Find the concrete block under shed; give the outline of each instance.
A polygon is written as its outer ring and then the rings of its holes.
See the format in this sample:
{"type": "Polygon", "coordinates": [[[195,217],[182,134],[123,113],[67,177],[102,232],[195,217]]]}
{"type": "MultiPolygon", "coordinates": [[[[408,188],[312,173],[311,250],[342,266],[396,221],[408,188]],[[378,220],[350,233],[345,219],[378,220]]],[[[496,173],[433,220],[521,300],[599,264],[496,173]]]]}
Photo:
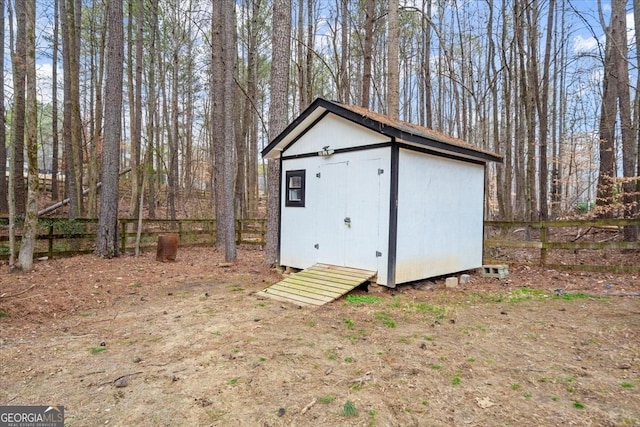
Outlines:
{"type": "Polygon", "coordinates": [[[484,265],[482,268],[482,277],[490,277],[502,279],[506,278],[509,274],[508,269],[508,265],[484,265]]]}
{"type": "Polygon", "coordinates": [[[456,277],[447,277],[445,283],[446,288],[457,288],[458,286],[458,278],[456,277]]]}
{"type": "Polygon", "coordinates": [[[470,280],[470,275],[468,274],[462,274],[460,277],[459,281],[460,285],[464,285],[463,286],[468,284],[470,280]]]}

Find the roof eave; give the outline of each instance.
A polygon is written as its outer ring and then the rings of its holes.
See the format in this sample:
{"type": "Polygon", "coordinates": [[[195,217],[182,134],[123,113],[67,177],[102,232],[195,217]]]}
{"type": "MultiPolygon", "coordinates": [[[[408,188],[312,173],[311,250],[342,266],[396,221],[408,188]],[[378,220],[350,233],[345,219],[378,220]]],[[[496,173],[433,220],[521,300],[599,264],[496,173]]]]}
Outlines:
{"type": "Polygon", "coordinates": [[[275,159],[279,158],[281,152],[286,146],[284,139],[302,123],[319,107],[326,107],[328,104],[335,105],[321,98],[318,98],[311,104],[270,143],[261,151],[262,157],[266,159],[275,159]]]}
{"type": "Polygon", "coordinates": [[[407,132],[388,124],[383,123],[375,119],[351,110],[335,102],[329,101],[318,97],[314,102],[268,145],[261,152],[262,157],[266,159],[278,159],[288,143],[286,137],[299,126],[319,108],[335,114],[381,134],[445,152],[453,152],[460,155],[485,162],[495,162],[502,163],[503,159],[499,155],[482,150],[450,143],[433,136],[428,137],[407,132]]]}

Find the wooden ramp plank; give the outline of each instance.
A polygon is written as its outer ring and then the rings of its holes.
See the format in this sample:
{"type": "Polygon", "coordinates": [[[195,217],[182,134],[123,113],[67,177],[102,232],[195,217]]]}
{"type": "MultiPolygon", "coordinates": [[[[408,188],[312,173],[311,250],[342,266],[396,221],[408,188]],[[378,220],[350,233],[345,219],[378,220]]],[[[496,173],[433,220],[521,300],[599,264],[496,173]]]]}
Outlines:
{"type": "Polygon", "coordinates": [[[338,284],[334,283],[307,277],[290,277],[284,280],[288,283],[305,286],[307,288],[311,289],[320,290],[332,293],[341,293],[353,289],[352,285],[348,285],[338,284]]]}
{"type": "Polygon", "coordinates": [[[292,294],[286,294],[283,296],[276,292],[269,292],[261,291],[256,293],[256,295],[273,299],[284,302],[293,303],[301,306],[314,305],[321,305],[317,301],[309,299],[296,296],[292,294]]]}
{"type": "Polygon", "coordinates": [[[341,277],[328,276],[324,276],[315,272],[303,271],[295,274],[296,277],[302,280],[307,280],[325,283],[332,286],[339,288],[351,289],[354,283],[360,283],[362,280],[344,279],[339,278],[341,277]]]}
{"type": "Polygon", "coordinates": [[[272,285],[269,289],[269,292],[278,292],[282,294],[290,293],[299,297],[304,297],[309,299],[328,302],[334,299],[335,294],[331,295],[323,295],[318,293],[310,292],[304,289],[292,287],[289,283],[285,284],[280,283],[272,285]]]}
{"type": "Polygon", "coordinates": [[[284,281],[280,282],[280,286],[284,288],[296,289],[310,293],[332,297],[340,292],[333,289],[328,289],[322,286],[318,286],[317,284],[311,284],[307,282],[303,281],[296,280],[295,278],[289,278],[284,281]]]}
{"type": "Polygon", "coordinates": [[[337,266],[325,264],[317,264],[313,267],[317,267],[314,269],[317,270],[322,271],[320,270],[338,271],[346,275],[350,275],[358,277],[362,275],[363,271],[368,271],[365,270],[348,267],[337,266]]]}
{"type": "Polygon", "coordinates": [[[321,306],[338,298],[375,276],[377,272],[367,270],[324,264],[317,264],[311,267],[294,274],[260,291],[257,295],[283,301],[290,302],[300,305],[310,305],[321,306]]]}

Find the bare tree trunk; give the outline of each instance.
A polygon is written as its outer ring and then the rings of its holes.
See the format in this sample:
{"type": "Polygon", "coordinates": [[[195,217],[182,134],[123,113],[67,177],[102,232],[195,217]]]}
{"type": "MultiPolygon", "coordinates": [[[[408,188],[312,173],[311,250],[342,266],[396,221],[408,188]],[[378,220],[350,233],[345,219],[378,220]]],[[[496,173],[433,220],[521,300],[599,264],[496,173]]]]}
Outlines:
{"type": "MultiPolygon", "coordinates": [[[[132,172],[130,176],[130,188],[131,192],[129,200],[129,217],[133,219],[137,218],[136,212],[137,206],[137,191],[138,177],[136,174],[136,167],[140,164],[139,155],[139,149],[136,154],[136,149],[140,147],[135,147],[137,139],[136,118],[137,108],[135,100],[136,83],[134,79],[134,34],[133,36],[135,22],[134,13],[134,3],[138,0],[125,0],[126,14],[125,44],[125,71],[126,75],[125,79],[126,85],[126,92],[128,108],[122,114],[128,114],[128,120],[123,117],[123,123],[128,123],[129,127],[130,141],[130,155],[126,157],[126,147],[125,150],[122,167],[132,167],[132,172]],[[138,159],[135,158],[137,153],[138,159]],[[128,165],[126,162],[128,158],[128,165]]],[[[123,129],[123,140],[127,140],[126,133],[126,129],[123,129]]]]}
{"type": "Polygon", "coordinates": [[[148,163],[145,157],[142,164],[143,168],[142,169],[142,180],[140,188],[141,188],[139,199],[139,204],[140,208],[138,212],[137,223],[136,237],[135,244],[135,255],[136,257],[140,256],[140,247],[141,237],[143,226],[143,210],[142,210],[144,199],[144,191],[145,179],[146,175],[144,166],[148,163]]]}
{"type": "Polygon", "coordinates": [[[399,35],[398,12],[399,4],[398,0],[389,0],[388,21],[388,49],[387,53],[388,67],[387,94],[387,114],[393,119],[399,119],[399,56],[398,52],[399,48],[399,35]]]}
{"type": "Polygon", "coordinates": [[[524,64],[522,74],[523,93],[526,94],[525,101],[525,115],[527,134],[527,156],[526,160],[527,166],[527,209],[526,216],[527,220],[533,220],[540,219],[537,200],[536,181],[536,144],[537,140],[536,131],[536,123],[538,119],[536,112],[536,97],[538,81],[538,51],[537,47],[538,37],[538,13],[536,9],[536,0],[532,3],[527,0],[524,0],[522,6],[528,22],[527,28],[528,32],[528,41],[523,40],[526,44],[521,54],[525,55],[525,48],[527,61],[524,64]]]}
{"type": "Polygon", "coordinates": [[[92,51],[96,50],[95,54],[91,54],[91,101],[95,108],[91,108],[91,124],[89,145],[88,170],[88,197],[85,205],[86,207],[87,216],[91,218],[97,217],[98,196],[97,187],[100,180],[100,161],[102,152],[103,116],[103,102],[102,85],[104,73],[104,66],[106,29],[104,27],[96,28],[96,21],[95,17],[91,15],[90,23],[91,27],[91,33],[96,37],[91,37],[90,47],[92,51]],[[97,46],[94,44],[97,37],[97,46]]]}
{"type": "MultiPolygon", "coordinates": [[[[0,87],[0,170],[0,194],[4,195],[0,197],[0,213],[8,213],[8,184],[5,170],[7,162],[6,129],[5,93],[4,83],[0,87]]],[[[5,57],[5,6],[5,0],[0,0],[0,28],[2,29],[0,32],[0,59],[5,57]]],[[[5,73],[4,60],[0,65],[0,81],[5,82],[5,73]]]]}
{"type": "MultiPolygon", "coordinates": [[[[234,198],[234,212],[236,218],[247,218],[248,198],[247,180],[248,170],[248,142],[246,136],[245,124],[240,120],[236,120],[234,124],[235,145],[234,149],[235,159],[235,186],[233,194],[234,198]]],[[[234,112],[235,116],[240,117],[242,114],[234,112]]],[[[237,108],[241,108],[238,104],[237,108]]]]}
{"type": "Polygon", "coordinates": [[[554,50],[559,53],[559,59],[554,67],[552,92],[554,98],[552,120],[553,125],[552,140],[552,165],[551,198],[552,202],[551,211],[553,217],[556,218],[561,214],[563,201],[562,182],[563,178],[564,146],[563,140],[565,136],[564,126],[565,120],[566,91],[564,83],[566,72],[566,41],[565,10],[561,7],[560,16],[556,15],[556,20],[560,19],[560,23],[553,24],[560,30],[560,36],[556,38],[554,42],[556,46],[554,50]]]}
{"type": "MultiPolygon", "coordinates": [[[[186,51],[184,57],[181,61],[180,69],[182,70],[179,79],[181,83],[180,95],[182,99],[182,103],[183,107],[181,125],[182,133],[179,139],[180,143],[178,146],[181,154],[179,169],[182,172],[179,180],[181,192],[184,196],[181,200],[181,208],[186,216],[189,211],[186,203],[190,198],[193,190],[195,165],[193,154],[194,99],[194,58],[193,21],[190,19],[186,19],[182,31],[183,47],[186,51]]],[[[193,0],[189,0],[187,3],[188,10],[193,10],[193,0]]]]}
{"type": "MultiPolygon", "coordinates": [[[[521,30],[522,24],[516,24],[514,30],[513,36],[505,34],[506,38],[514,37],[509,70],[513,70],[509,73],[509,82],[511,93],[510,101],[513,106],[512,116],[513,143],[512,155],[513,161],[513,168],[512,175],[514,180],[513,185],[513,191],[515,192],[514,209],[514,217],[523,221],[526,217],[527,206],[526,193],[526,173],[524,165],[526,152],[525,148],[526,144],[526,134],[523,117],[525,117],[524,108],[524,102],[520,101],[526,98],[522,91],[521,77],[522,73],[521,69],[524,65],[520,55],[521,49],[521,30]]],[[[514,14],[522,19],[521,12],[517,11],[514,14]]],[[[505,8],[505,14],[502,18],[507,18],[508,14],[505,8]]],[[[506,8],[507,0],[502,4],[506,8]]],[[[517,1],[513,4],[517,5],[517,1]]]]}
{"type": "Polygon", "coordinates": [[[24,163],[25,112],[26,56],[26,25],[25,6],[23,2],[16,2],[15,8],[16,20],[16,40],[13,64],[14,94],[12,127],[13,129],[13,157],[11,160],[14,165],[14,178],[15,210],[17,215],[23,215],[26,209],[25,200],[24,163]]]}
{"type": "Polygon", "coordinates": [[[159,184],[167,184],[167,213],[170,219],[175,220],[175,191],[172,186],[172,178],[170,172],[170,158],[165,160],[164,155],[166,147],[169,146],[169,156],[171,156],[171,148],[173,144],[173,131],[160,131],[164,127],[165,130],[170,129],[169,99],[167,92],[167,67],[163,61],[164,55],[158,57],[159,75],[159,88],[162,106],[161,105],[162,114],[159,118],[158,126],[160,126],[156,145],[156,150],[158,154],[156,158],[159,181],[159,184]]]}
{"type": "Polygon", "coordinates": [[[216,203],[216,244],[219,249],[224,249],[226,262],[236,262],[234,199],[233,194],[234,187],[233,182],[234,162],[233,164],[234,137],[233,115],[235,111],[234,106],[234,88],[233,84],[235,65],[235,19],[234,2],[229,0],[214,3],[212,18],[212,101],[213,105],[212,126],[212,135],[215,153],[217,194],[216,203]]]}
{"type": "MultiPolygon", "coordinates": [[[[496,60],[496,50],[493,31],[494,29],[494,4],[493,0],[488,0],[489,14],[486,29],[488,36],[488,57],[486,77],[487,79],[487,87],[490,88],[491,98],[491,118],[492,126],[491,137],[494,143],[494,152],[504,153],[506,147],[511,142],[501,137],[501,125],[504,130],[506,124],[505,115],[501,116],[498,106],[499,98],[499,89],[498,80],[501,78],[497,71],[496,60]]],[[[505,178],[506,172],[511,170],[507,167],[505,158],[502,165],[496,165],[496,196],[498,204],[498,214],[500,219],[506,219],[506,204],[510,202],[510,191],[505,191],[505,178]]],[[[504,98],[503,103],[506,111],[508,108],[508,100],[504,98]]]]}
{"type": "MultiPolygon", "coordinates": [[[[8,200],[9,222],[8,230],[9,238],[9,258],[8,263],[10,272],[14,270],[15,266],[15,218],[16,214],[15,193],[15,167],[14,156],[15,148],[13,143],[14,139],[12,134],[8,147],[9,168],[8,191],[8,200]]],[[[11,0],[7,4],[7,8],[9,27],[10,50],[12,53],[14,44],[13,39],[13,17],[11,5],[11,0]]],[[[15,103],[14,105],[14,115],[15,113],[15,103]]],[[[15,133],[15,128],[11,130],[15,133]]]]}
{"type": "Polygon", "coordinates": [[[28,193],[21,245],[18,260],[18,267],[24,271],[31,271],[33,267],[33,258],[36,242],[38,211],[39,179],[37,157],[37,133],[38,125],[37,121],[36,74],[35,52],[36,44],[35,38],[36,6],[35,0],[24,0],[22,13],[25,13],[26,39],[25,53],[26,89],[26,112],[25,117],[26,143],[28,162],[28,193]]]}
{"type": "Polygon", "coordinates": [[[526,117],[524,110],[524,103],[518,100],[526,98],[522,91],[522,86],[519,82],[521,74],[522,61],[519,60],[518,49],[514,47],[514,61],[513,59],[514,72],[512,75],[514,110],[513,128],[514,134],[514,147],[513,152],[515,185],[514,189],[516,194],[515,199],[515,204],[516,218],[524,221],[527,217],[527,200],[526,171],[525,167],[526,161],[526,131],[525,122],[522,118],[526,117]]]}
{"type": "Polygon", "coordinates": [[[349,75],[348,64],[349,46],[348,42],[349,36],[348,11],[348,0],[341,0],[341,10],[340,14],[341,18],[341,45],[340,68],[340,79],[342,91],[339,95],[340,100],[346,104],[350,104],[350,92],[349,75]]]}
{"type": "MultiPolygon", "coordinates": [[[[247,209],[249,217],[256,217],[258,214],[258,187],[257,176],[258,172],[257,163],[258,150],[257,152],[258,126],[254,110],[257,105],[257,87],[258,57],[257,34],[259,30],[257,21],[259,16],[261,5],[261,0],[254,0],[252,3],[251,13],[246,23],[248,43],[247,54],[247,76],[246,81],[247,89],[246,100],[244,104],[244,115],[243,119],[244,131],[241,139],[247,147],[246,159],[247,209]]],[[[300,96],[304,99],[304,94],[300,96]]],[[[240,159],[240,152],[238,156],[240,159]]]]}
{"type": "MultiPolygon", "coordinates": [[[[179,41],[177,33],[178,29],[175,24],[173,28],[172,76],[171,79],[172,83],[171,94],[171,119],[170,123],[169,154],[168,179],[169,193],[168,197],[170,214],[172,220],[176,220],[176,208],[179,190],[178,156],[179,138],[179,109],[178,105],[179,69],[179,41]]],[[[178,2],[173,6],[177,11],[178,2]]]]}
{"type": "MultiPolygon", "coordinates": [[[[238,82],[245,82],[239,84],[237,101],[234,105],[235,109],[233,115],[238,118],[234,121],[235,149],[235,177],[234,200],[234,212],[236,218],[247,218],[249,192],[247,183],[249,174],[248,153],[249,146],[248,135],[252,115],[250,107],[252,106],[248,96],[248,77],[251,72],[248,58],[244,68],[245,72],[243,76],[238,75],[238,82]],[[245,86],[244,90],[239,87],[245,86]],[[239,96],[241,92],[243,96],[239,96]]],[[[243,15],[247,18],[240,24],[244,29],[243,33],[238,37],[246,41],[242,45],[246,43],[246,49],[239,55],[242,58],[250,56],[249,50],[251,43],[249,40],[252,29],[251,19],[252,14],[250,10],[246,10],[243,15]]]]}
{"type": "Polygon", "coordinates": [[[598,213],[600,217],[611,217],[613,213],[614,178],[615,174],[614,153],[615,122],[617,113],[616,100],[617,77],[616,62],[619,58],[614,43],[616,36],[611,34],[614,30],[615,18],[612,12],[611,21],[611,29],[607,37],[605,54],[601,114],[599,127],[600,141],[599,149],[600,157],[600,163],[598,181],[597,199],[598,213]]]}
{"type": "Polygon", "coordinates": [[[531,40],[535,40],[534,22],[531,16],[533,7],[525,0],[517,0],[514,4],[514,13],[516,17],[515,28],[519,61],[519,74],[517,75],[522,102],[523,115],[518,119],[521,123],[520,128],[523,132],[522,144],[526,146],[523,159],[525,164],[524,187],[519,190],[524,190],[524,198],[523,215],[526,220],[533,220],[536,213],[536,159],[535,155],[536,149],[536,123],[534,87],[537,83],[537,75],[535,71],[535,66],[537,59],[537,51],[535,45],[531,45],[531,40]],[[529,37],[526,36],[525,30],[529,31],[529,37]]]}
{"type": "MultiPolygon", "coordinates": [[[[52,154],[52,174],[51,200],[58,200],[60,196],[59,191],[58,177],[59,173],[59,151],[58,116],[58,81],[57,74],[59,43],[59,0],[54,0],[54,15],[52,49],[52,154]]],[[[4,56],[0,54],[0,58],[4,56]]]]}
{"type": "Polygon", "coordinates": [[[224,74],[224,99],[226,113],[224,119],[225,126],[224,131],[225,138],[224,161],[225,165],[223,179],[225,215],[225,245],[225,262],[237,262],[237,257],[235,228],[236,220],[234,209],[234,150],[235,146],[234,115],[236,111],[235,92],[235,85],[237,65],[237,38],[235,4],[235,0],[226,0],[224,4],[224,29],[225,38],[223,46],[224,74]]]}
{"type": "MultiPolygon", "coordinates": [[[[438,121],[434,123],[434,129],[440,131],[444,131],[444,113],[445,85],[444,81],[445,71],[445,59],[446,51],[441,54],[437,55],[437,64],[436,68],[437,84],[436,109],[434,116],[434,118],[438,121]]],[[[444,19],[439,19],[438,24],[437,33],[440,40],[439,42],[441,49],[444,44],[444,41],[441,36],[444,30],[444,19]]],[[[437,12],[438,16],[444,16],[444,3],[437,3],[437,12]]]]}
{"type": "Polygon", "coordinates": [[[311,103],[314,91],[313,90],[313,67],[314,51],[312,48],[315,36],[314,29],[314,16],[313,14],[314,0],[308,0],[307,9],[307,41],[306,45],[307,47],[306,51],[307,57],[305,62],[306,68],[305,76],[306,80],[305,86],[306,90],[305,100],[306,100],[305,106],[311,103]]]}
{"type": "MultiPolygon", "coordinates": [[[[135,45],[135,86],[130,97],[130,109],[132,117],[131,128],[131,166],[132,170],[131,175],[131,209],[130,214],[132,218],[138,218],[141,208],[139,195],[142,191],[142,185],[143,165],[141,165],[141,145],[142,123],[142,96],[143,40],[144,16],[144,0],[136,0],[136,7],[135,26],[136,30],[135,45]]],[[[132,66],[133,61],[131,59],[132,42],[129,40],[129,77],[131,80],[130,87],[133,85],[132,66]]],[[[130,10],[132,5],[134,0],[130,0],[130,10]]],[[[133,18],[130,13],[130,21],[133,18]]],[[[132,33],[130,29],[129,33],[130,37],[132,33]]],[[[133,25],[129,23],[130,28],[133,25]]]]}
{"type": "MultiPolygon", "coordinates": [[[[623,212],[624,218],[634,218],[634,207],[636,183],[634,179],[636,170],[636,150],[638,141],[634,138],[631,114],[630,85],[629,79],[626,16],[626,0],[613,0],[612,5],[612,35],[617,36],[614,41],[616,50],[620,58],[615,64],[617,77],[617,93],[619,109],[620,125],[622,144],[622,163],[624,180],[622,184],[623,196],[622,194],[623,212]]],[[[624,231],[624,241],[635,241],[638,237],[638,230],[636,226],[625,226],[624,231]]]]}
{"type": "MultiPolygon", "coordinates": [[[[185,71],[187,76],[183,79],[185,87],[182,93],[186,92],[186,96],[184,120],[183,155],[183,163],[182,168],[184,172],[183,186],[186,190],[186,194],[190,195],[193,188],[193,172],[194,168],[193,153],[193,129],[194,103],[193,72],[194,68],[193,53],[193,39],[189,37],[187,43],[187,53],[185,71]]],[[[191,20],[189,20],[187,35],[192,33],[191,20]]],[[[231,87],[235,88],[234,83],[231,87]]]]}
{"type": "Polygon", "coordinates": [[[502,65],[506,67],[507,71],[502,79],[504,110],[504,125],[501,137],[505,141],[504,154],[504,184],[499,191],[503,192],[503,197],[506,199],[503,207],[504,211],[501,217],[504,219],[513,219],[513,208],[514,198],[512,197],[513,187],[513,146],[514,138],[513,121],[512,117],[514,108],[512,100],[512,91],[513,77],[510,71],[512,68],[513,48],[511,45],[508,49],[504,49],[504,42],[507,38],[507,33],[506,24],[503,24],[501,37],[503,41],[503,56],[502,65]]]}
{"type": "Polygon", "coordinates": [[[365,19],[364,30],[365,34],[364,38],[363,57],[363,69],[362,92],[362,99],[361,106],[365,108],[371,108],[371,103],[370,99],[372,76],[373,36],[375,21],[375,0],[365,0],[365,19]]]}
{"type": "Polygon", "coordinates": [[[157,2],[151,2],[150,6],[151,10],[148,47],[149,53],[149,63],[147,75],[147,153],[145,157],[147,163],[145,166],[147,170],[146,175],[148,184],[147,197],[148,214],[149,218],[155,218],[155,208],[156,202],[155,193],[156,173],[154,169],[155,147],[155,143],[156,130],[155,126],[157,114],[157,98],[155,73],[156,61],[155,63],[156,55],[155,51],[158,25],[158,6],[157,2]]]}
{"type": "MultiPolygon", "coordinates": [[[[635,119],[634,130],[636,134],[636,176],[640,177],[640,73],[636,73],[636,87],[634,107],[635,119]]],[[[640,212],[640,179],[636,180],[635,191],[636,192],[633,213],[636,217],[640,212]]],[[[640,0],[633,0],[633,12],[635,28],[640,28],[640,0]]],[[[640,46],[640,31],[634,31],[636,46],[640,46]]],[[[640,55],[636,55],[636,68],[640,70],[640,55]]],[[[638,232],[640,235],[640,230],[638,232]]]]}
{"type": "MultiPolygon", "coordinates": [[[[468,140],[468,122],[467,117],[468,111],[466,97],[463,90],[468,86],[467,72],[468,66],[467,51],[461,25],[460,12],[460,8],[455,8],[453,9],[459,38],[457,44],[457,56],[459,57],[460,67],[459,77],[456,80],[452,72],[452,80],[460,82],[456,86],[456,95],[458,94],[458,86],[461,88],[459,97],[456,96],[455,108],[455,112],[457,117],[457,124],[458,134],[462,140],[468,140]]],[[[452,48],[453,46],[454,39],[452,36],[452,48]]]]}
{"type": "Polygon", "coordinates": [[[211,99],[212,111],[211,122],[212,128],[211,132],[214,164],[214,187],[216,226],[216,246],[218,250],[223,250],[225,237],[224,218],[225,213],[223,196],[224,154],[224,108],[224,65],[223,50],[224,36],[223,31],[224,7],[222,2],[215,2],[212,13],[211,92],[211,99]]]}
{"type": "Polygon", "coordinates": [[[96,245],[96,255],[103,257],[115,257],[119,255],[118,236],[118,197],[119,191],[118,178],[120,151],[120,144],[122,129],[122,97],[124,42],[122,1],[118,0],[108,0],[107,5],[107,70],[105,92],[105,116],[104,147],[102,155],[102,193],[96,245]]]}
{"type": "MultiPolygon", "coordinates": [[[[297,0],[297,17],[296,54],[297,87],[298,91],[298,111],[303,111],[308,104],[306,97],[307,90],[306,86],[305,74],[306,70],[303,59],[304,43],[304,0],[297,0]]],[[[311,46],[307,46],[307,50],[311,48],[311,46]]]]}
{"type": "MultiPolygon", "coordinates": [[[[80,109],[81,100],[80,91],[80,66],[81,46],[82,0],[73,0],[72,33],[72,43],[70,55],[71,69],[72,74],[71,81],[72,118],[71,129],[72,166],[74,170],[75,186],[74,184],[77,216],[84,215],[83,194],[83,127],[80,109]]],[[[71,206],[72,211],[75,208],[71,206]]]]}
{"type": "Polygon", "coordinates": [[[423,77],[424,83],[424,100],[425,124],[427,128],[433,128],[433,116],[432,95],[433,91],[432,87],[431,64],[431,50],[432,28],[431,18],[432,10],[432,0],[423,0],[422,17],[424,36],[423,64],[424,68],[424,73],[423,77]],[[425,9],[425,2],[426,4],[426,12],[425,9]],[[425,20],[425,14],[427,18],[425,20]]]}
{"type": "MultiPolygon", "coordinates": [[[[290,54],[291,0],[274,0],[273,11],[272,58],[270,85],[269,140],[273,140],[287,126],[288,118],[288,93],[290,54]]],[[[279,190],[280,186],[280,165],[279,160],[270,160],[268,164],[267,183],[268,200],[267,205],[267,232],[264,263],[268,266],[275,266],[279,261],[279,224],[280,198],[279,190]]]]}
{"type": "Polygon", "coordinates": [[[548,115],[548,106],[550,70],[551,44],[554,32],[554,22],[555,0],[549,0],[546,40],[541,93],[536,94],[539,121],[540,141],[540,145],[539,150],[540,154],[538,171],[539,175],[539,185],[540,220],[548,220],[549,211],[548,206],[548,165],[547,161],[548,115]]]}
{"type": "Polygon", "coordinates": [[[69,218],[78,218],[82,212],[82,169],[81,130],[79,103],[79,91],[80,19],[81,5],[79,1],[73,0],[60,0],[60,11],[62,26],[64,78],[63,138],[65,150],[65,182],[70,200],[69,218]]]}

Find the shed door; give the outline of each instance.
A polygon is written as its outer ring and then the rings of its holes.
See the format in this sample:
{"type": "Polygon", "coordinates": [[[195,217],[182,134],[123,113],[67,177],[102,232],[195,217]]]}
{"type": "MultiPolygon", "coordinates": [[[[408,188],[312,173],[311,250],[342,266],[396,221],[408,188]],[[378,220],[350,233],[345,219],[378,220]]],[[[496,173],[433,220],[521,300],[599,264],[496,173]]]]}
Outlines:
{"type": "Polygon", "coordinates": [[[312,226],[316,227],[317,237],[318,262],[377,271],[378,261],[377,252],[382,250],[378,246],[379,226],[380,180],[379,169],[380,159],[356,160],[323,165],[318,168],[318,205],[316,221],[312,226]]]}

